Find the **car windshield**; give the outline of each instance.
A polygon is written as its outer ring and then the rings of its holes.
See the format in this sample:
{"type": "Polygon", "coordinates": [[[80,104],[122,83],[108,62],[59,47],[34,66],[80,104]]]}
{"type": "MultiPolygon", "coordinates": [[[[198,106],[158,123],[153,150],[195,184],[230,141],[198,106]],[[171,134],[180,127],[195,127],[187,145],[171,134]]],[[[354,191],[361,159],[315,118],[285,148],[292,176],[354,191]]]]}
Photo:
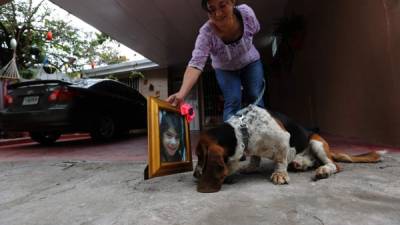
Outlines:
{"type": "Polygon", "coordinates": [[[75,86],[79,87],[88,88],[96,84],[101,81],[104,81],[104,79],[78,79],[80,80],[75,80],[71,83],[74,83],[70,86],[75,86]]]}

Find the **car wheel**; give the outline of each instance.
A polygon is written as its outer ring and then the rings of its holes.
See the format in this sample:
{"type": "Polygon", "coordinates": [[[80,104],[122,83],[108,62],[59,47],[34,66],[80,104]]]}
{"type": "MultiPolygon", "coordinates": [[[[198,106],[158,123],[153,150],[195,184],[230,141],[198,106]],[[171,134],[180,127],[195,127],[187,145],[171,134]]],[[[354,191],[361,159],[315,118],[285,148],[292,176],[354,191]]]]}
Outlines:
{"type": "Polygon", "coordinates": [[[54,143],[54,142],[58,140],[61,135],[61,133],[59,132],[55,132],[55,131],[53,132],[30,132],[30,135],[31,139],[43,145],[50,145],[54,143]]]}
{"type": "Polygon", "coordinates": [[[96,118],[93,122],[93,127],[91,132],[90,133],[92,138],[96,140],[105,141],[112,139],[115,135],[116,131],[116,127],[115,122],[112,117],[106,116],[101,116],[96,118]]]}

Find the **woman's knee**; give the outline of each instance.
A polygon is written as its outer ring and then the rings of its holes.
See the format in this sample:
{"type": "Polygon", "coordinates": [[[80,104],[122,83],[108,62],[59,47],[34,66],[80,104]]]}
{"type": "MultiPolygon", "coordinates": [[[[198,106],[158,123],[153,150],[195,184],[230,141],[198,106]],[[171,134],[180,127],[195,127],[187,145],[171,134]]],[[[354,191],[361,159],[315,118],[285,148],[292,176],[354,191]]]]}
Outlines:
{"type": "Polygon", "coordinates": [[[239,108],[240,110],[241,102],[241,97],[239,96],[231,96],[230,98],[226,98],[225,101],[224,106],[225,104],[225,108],[229,107],[235,109],[239,108]]]}
{"type": "Polygon", "coordinates": [[[253,86],[248,89],[249,90],[244,90],[246,91],[246,95],[249,99],[250,100],[254,100],[258,98],[258,97],[264,93],[262,93],[263,88],[261,85],[261,87],[257,85],[258,86],[253,86]]]}

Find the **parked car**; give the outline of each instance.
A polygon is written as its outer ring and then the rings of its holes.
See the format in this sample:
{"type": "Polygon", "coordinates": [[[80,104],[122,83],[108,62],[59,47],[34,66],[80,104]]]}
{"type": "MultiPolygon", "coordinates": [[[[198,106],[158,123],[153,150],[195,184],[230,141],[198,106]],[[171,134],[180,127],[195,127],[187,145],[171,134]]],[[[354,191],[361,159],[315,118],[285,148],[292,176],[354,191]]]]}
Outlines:
{"type": "Polygon", "coordinates": [[[4,96],[5,108],[0,113],[0,128],[6,131],[25,131],[29,132],[32,139],[43,144],[50,144],[56,141],[62,133],[81,132],[89,132],[94,139],[101,140],[108,140],[119,135],[129,132],[130,129],[144,129],[147,125],[147,108],[146,99],[136,90],[120,82],[108,79],[81,79],[73,82],[68,82],[57,80],[43,80],[29,81],[13,84],[8,86],[8,93],[4,96]]]}

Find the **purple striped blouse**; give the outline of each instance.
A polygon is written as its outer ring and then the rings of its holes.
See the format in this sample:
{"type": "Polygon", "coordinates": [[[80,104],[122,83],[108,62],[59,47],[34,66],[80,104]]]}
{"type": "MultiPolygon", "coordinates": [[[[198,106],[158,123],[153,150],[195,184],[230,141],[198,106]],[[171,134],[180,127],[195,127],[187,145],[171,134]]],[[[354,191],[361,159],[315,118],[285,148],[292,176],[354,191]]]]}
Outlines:
{"type": "Polygon", "coordinates": [[[246,4],[237,5],[237,8],[242,16],[243,24],[243,34],[241,39],[236,42],[229,44],[225,44],[216,34],[211,26],[210,21],[207,21],[200,29],[196,40],[195,47],[192,53],[192,57],[188,64],[188,66],[196,68],[202,71],[209,55],[211,56],[212,64],[213,68],[225,70],[238,70],[243,68],[247,65],[261,58],[260,55],[253,43],[253,36],[260,30],[260,26],[253,10],[246,4]]]}

